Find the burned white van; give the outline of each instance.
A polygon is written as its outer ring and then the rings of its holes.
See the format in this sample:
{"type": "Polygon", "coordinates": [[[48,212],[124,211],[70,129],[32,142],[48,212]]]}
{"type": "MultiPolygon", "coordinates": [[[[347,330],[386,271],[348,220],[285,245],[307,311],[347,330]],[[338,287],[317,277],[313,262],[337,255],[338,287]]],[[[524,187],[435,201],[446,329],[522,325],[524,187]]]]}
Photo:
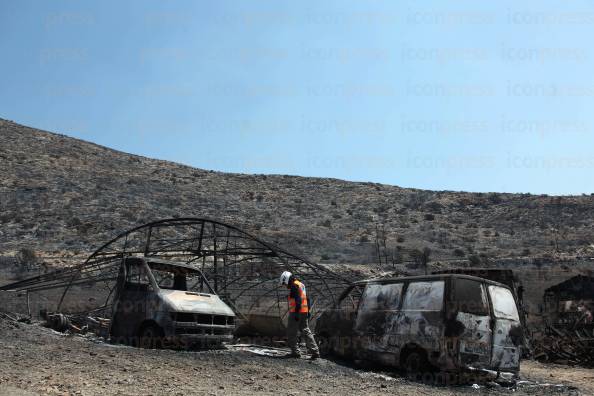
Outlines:
{"type": "Polygon", "coordinates": [[[368,360],[405,369],[409,372],[419,372],[432,367],[445,371],[469,371],[488,376],[514,376],[519,372],[522,332],[516,302],[510,289],[505,285],[477,277],[452,274],[368,280],[355,283],[345,290],[334,307],[322,313],[316,324],[316,329],[323,351],[361,360],[368,360]]]}
{"type": "Polygon", "coordinates": [[[122,261],[115,291],[115,308],[110,328],[110,337],[115,341],[135,344],[142,347],[171,346],[177,347],[206,346],[213,346],[232,339],[235,328],[235,315],[232,309],[222,301],[199,270],[187,265],[147,257],[128,257],[122,261]]]}

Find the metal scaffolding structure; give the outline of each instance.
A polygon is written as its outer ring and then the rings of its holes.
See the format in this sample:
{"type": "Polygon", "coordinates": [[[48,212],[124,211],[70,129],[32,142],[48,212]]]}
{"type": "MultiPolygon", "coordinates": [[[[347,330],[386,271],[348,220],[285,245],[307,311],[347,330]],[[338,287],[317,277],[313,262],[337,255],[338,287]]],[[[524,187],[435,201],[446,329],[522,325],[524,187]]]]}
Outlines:
{"type": "Polygon", "coordinates": [[[278,277],[285,270],[289,270],[307,285],[308,293],[312,300],[312,310],[314,315],[322,309],[331,305],[350,280],[306,259],[264,241],[234,226],[207,218],[178,218],[161,220],[142,225],[122,233],[99,248],[81,265],[27,279],[0,287],[0,290],[24,290],[35,292],[53,289],[63,289],[58,298],[57,311],[71,314],[106,309],[105,315],[109,315],[113,300],[116,280],[122,259],[131,256],[163,259],[188,264],[202,271],[219,296],[235,310],[237,314],[244,318],[253,313],[284,316],[286,312],[286,291],[279,288],[278,277]],[[91,304],[86,301],[81,305],[81,296],[90,291],[101,298],[93,298],[95,303],[91,304]]]}

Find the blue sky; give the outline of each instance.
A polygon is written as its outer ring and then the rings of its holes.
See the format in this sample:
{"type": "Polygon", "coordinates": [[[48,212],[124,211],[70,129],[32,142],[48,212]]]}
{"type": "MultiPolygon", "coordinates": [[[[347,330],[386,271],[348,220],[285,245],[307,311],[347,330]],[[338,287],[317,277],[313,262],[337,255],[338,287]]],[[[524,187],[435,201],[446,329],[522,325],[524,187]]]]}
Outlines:
{"type": "Polygon", "coordinates": [[[63,133],[127,152],[184,163],[201,168],[232,172],[290,174],[378,182],[425,189],[573,194],[594,193],[594,52],[594,6],[591,2],[513,1],[488,2],[348,1],[299,2],[279,1],[97,1],[5,1],[0,2],[0,76],[0,117],[42,129],[63,133]]]}

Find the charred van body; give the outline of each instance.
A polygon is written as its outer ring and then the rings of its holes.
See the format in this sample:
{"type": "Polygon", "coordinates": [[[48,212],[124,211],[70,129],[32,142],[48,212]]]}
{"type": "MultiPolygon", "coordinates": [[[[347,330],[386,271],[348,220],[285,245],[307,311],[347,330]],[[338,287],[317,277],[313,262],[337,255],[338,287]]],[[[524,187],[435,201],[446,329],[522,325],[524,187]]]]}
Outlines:
{"type": "Polygon", "coordinates": [[[235,329],[235,315],[231,308],[224,303],[214,291],[200,271],[188,265],[143,257],[128,257],[123,260],[115,290],[115,307],[110,328],[110,335],[113,340],[134,343],[144,347],[152,347],[161,344],[175,346],[188,347],[195,344],[199,346],[209,346],[231,340],[235,329]]]}
{"type": "Polygon", "coordinates": [[[419,371],[427,367],[433,367],[445,371],[469,371],[498,376],[502,375],[515,376],[519,372],[522,337],[522,329],[514,295],[508,286],[481,278],[466,275],[445,274],[387,279],[374,279],[355,283],[345,290],[335,307],[324,312],[316,323],[316,330],[327,353],[334,353],[355,359],[368,360],[413,371],[419,371]]]}

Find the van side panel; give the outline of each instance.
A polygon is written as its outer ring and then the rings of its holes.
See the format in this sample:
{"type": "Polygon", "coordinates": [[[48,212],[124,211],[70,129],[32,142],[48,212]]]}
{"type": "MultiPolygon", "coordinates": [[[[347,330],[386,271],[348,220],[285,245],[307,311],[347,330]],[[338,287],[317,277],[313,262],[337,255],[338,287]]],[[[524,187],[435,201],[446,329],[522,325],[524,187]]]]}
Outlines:
{"type": "Polygon", "coordinates": [[[442,341],[444,332],[443,319],[443,314],[445,287],[445,281],[423,281],[419,282],[412,282],[408,284],[402,306],[401,314],[398,321],[397,330],[400,348],[417,347],[425,351],[428,359],[432,364],[437,364],[443,345],[442,341]]]}

